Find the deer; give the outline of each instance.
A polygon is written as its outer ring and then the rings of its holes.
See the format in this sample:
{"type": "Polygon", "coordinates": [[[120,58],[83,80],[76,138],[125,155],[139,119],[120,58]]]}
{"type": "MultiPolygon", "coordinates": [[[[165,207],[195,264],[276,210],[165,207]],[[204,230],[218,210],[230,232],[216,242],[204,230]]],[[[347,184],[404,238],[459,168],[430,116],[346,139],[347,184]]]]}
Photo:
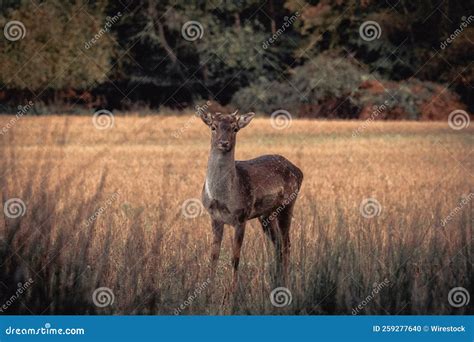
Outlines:
{"type": "Polygon", "coordinates": [[[232,257],[233,277],[231,290],[234,294],[238,284],[238,270],[242,245],[247,221],[255,218],[259,220],[265,234],[272,242],[275,248],[277,275],[278,279],[287,274],[290,249],[290,230],[294,206],[303,181],[303,172],[296,166],[281,155],[264,155],[254,159],[241,161],[235,161],[236,134],[249,124],[256,114],[252,112],[239,115],[237,110],[231,114],[213,113],[205,111],[198,114],[211,131],[211,144],[207,167],[206,177],[202,190],[202,203],[210,216],[213,236],[210,259],[210,274],[208,279],[213,283],[220,252],[224,229],[224,225],[234,226],[234,235],[232,245],[232,257]]]}

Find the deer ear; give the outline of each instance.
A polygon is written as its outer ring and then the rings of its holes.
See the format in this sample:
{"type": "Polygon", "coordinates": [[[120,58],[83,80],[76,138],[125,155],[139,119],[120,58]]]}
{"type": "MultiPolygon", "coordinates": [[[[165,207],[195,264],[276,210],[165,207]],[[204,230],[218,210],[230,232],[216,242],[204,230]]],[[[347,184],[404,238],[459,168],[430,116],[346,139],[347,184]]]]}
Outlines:
{"type": "Polygon", "coordinates": [[[209,126],[212,124],[212,115],[209,113],[205,112],[201,112],[200,115],[200,117],[205,124],[209,126]]]}
{"type": "Polygon", "coordinates": [[[239,116],[237,124],[239,128],[239,129],[243,128],[248,125],[255,115],[256,114],[252,112],[248,112],[250,113],[243,114],[239,116]]]}

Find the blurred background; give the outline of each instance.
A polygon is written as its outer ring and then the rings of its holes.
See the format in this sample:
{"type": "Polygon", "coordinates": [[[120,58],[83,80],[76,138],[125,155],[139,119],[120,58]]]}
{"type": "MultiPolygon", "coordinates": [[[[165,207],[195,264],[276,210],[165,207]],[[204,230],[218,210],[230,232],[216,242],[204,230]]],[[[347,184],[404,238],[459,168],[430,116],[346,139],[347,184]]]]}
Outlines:
{"type": "Polygon", "coordinates": [[[87,113],[99,109],[147,112],[157,112],[164,108],[183,110],[209,99],[218,107],[224,106],[267,113],[284,108],[296,117],[333,118],[368,118],[374,105],[387,107],[376,119],[442,120],[454,109],[474,111],[473,86],[474,74],[472,63],[474,34],[472,2],[441,0],[330,1],[278,0],[259,1],[247,0],[180,1],[80,0],[18,1],[2,0],[0,20],[6,39],[0,41],[0,112],[16,112],[18,104],[36,103],[29,114],[66,113],[87,113]]]}

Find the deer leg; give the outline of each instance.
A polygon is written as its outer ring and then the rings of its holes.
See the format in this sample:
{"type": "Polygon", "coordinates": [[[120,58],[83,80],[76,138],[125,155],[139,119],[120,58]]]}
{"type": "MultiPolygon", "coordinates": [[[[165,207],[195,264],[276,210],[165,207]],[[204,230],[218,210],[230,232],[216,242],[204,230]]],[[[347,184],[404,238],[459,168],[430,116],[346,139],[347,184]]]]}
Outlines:
{"type": "MultiPolygon", "coordinates": [[[[222,239],[223,238],[224,224],[221,222],[214,220],[212,220],[213,241],[212,244],[210,260],[210,264],[208,281],[211,285],[210,288],[214,287],[213,286],[216,270],[220,252],[222,239]]],[[[211,292],[211,290],[207,293],[209,298],[211,292]]]]}
{"type": "Polygon", "coordinates": [[[274,245],[276,242],[276,238],[277,238],[276,234],[276,230],[272,227],[272,223],[269,217],[265,216],[262,216],[258,218],[262,226],[263,231],[272,242],[274,245]]]}
{"type": "Polygon", "coordinates": [[[259,218],[259,219],[263,229],[265,233],[270,239],[274,245],[275,249],[276,263],[276,279],[273,279],[276,281],[275,286],[281,286],[277,283],[280,281],[282,272],[283,256],[283,251],[282,247],[283,243],[282,235],[279,227],[279,223],[277,217],[271,217],[273,218],[263,216],[259,218]]]}
{"type": "Polygon", "coordinates": [[[282,248],[283,270],[284,282],[286,283],[287,278],[288,274],[288,269],[290,250],[291,245],[290,240],[290,231],[293,213],[293,210],[295,202],[292,202],[280,213],[278,218],[280,231],[282,238],[282,248]]]}
{"type": "Polygon", "coordinates": [[[235,226],[235,230],[233,244],[233,255],[232,259],[233,271],[233,277],[232,292],[235,293],[238,285],[238,265],[239,267],[241,249],[244,237],[245,229],[245,222],[235,226]]]}

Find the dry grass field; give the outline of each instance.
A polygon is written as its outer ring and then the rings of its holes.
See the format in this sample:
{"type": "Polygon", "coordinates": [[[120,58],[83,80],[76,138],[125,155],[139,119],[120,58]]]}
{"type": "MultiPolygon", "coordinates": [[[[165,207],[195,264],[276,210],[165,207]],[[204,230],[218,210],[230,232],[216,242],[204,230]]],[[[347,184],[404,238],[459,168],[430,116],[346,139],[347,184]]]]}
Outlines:
{"type": "MultiPolygon", "coordinates": [[[[249,159],[264,154],[274,153],[284,155],[304,171],[303,187],[296,205],[291,235],[292,243],[289,284],[292,300],[288,306],[276,307],[271,304],[273,250],[257,221],[249,221],[242,251],[239,289],[235,306],[231,308],[226,295],[231,283],[231,226],[226,228],[217,277],[213,286],[207,284],[207,269],[212,236],[209,216],[198,207],[182,209],[186,200],[200,197],[205,174],[209,147],[209,131],[201,121],[190,114],[185,116],[116,116],[114,128],[102,130],[95,129],[90,117],[22,117],[0,139],[2,205],[12,198],[21,199],[25,205],[24,215],[13,219],[2,212],[0,223],[0,305],[8,301],[2,312],[9,314],[175,314],[200,314],[459,314],[471,313],[469,306],[453,307],[448,300],[448,292],[455,287],[472,288],[474,160],[474,128],[453,130],[444,122],[372,122],[356,136],[351,135],[363,122],[294,120],[289,128],[278,130],[273,128],[268,118],[258,118],[238,134],[236,159],[249,159]],[[375,199],[380,205],[364,215],[360,204],[367,199],[375,199]],[[10,300],[20,285],[28,281],[32,284],[14,300],[10,300]],[[94,291],[102,286],[111,289],[101,298],[93,298],[94,291]],[[204,292],[212,287],[213,292],[209,299],[204,292]]],[[[0,127],[4,127],[12,117],[0,116],[0,127]]]]}

